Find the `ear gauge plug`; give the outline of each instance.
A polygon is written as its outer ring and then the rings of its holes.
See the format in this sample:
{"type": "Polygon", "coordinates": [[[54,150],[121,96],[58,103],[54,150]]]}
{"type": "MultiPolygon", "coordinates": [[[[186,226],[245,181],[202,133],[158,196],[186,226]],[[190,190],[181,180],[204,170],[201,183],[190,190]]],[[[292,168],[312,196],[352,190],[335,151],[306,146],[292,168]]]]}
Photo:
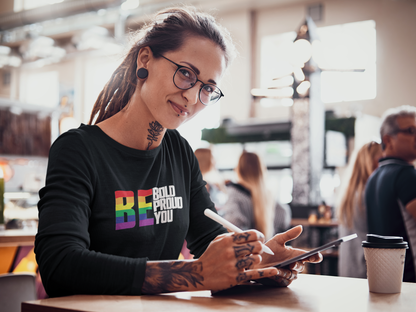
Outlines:
{"type": "Polygon", "coordinates": [[[142,79],[144,79],[148,77],[148,70],[145,68],[139,68],[136,73],[137,78],[142,79]]]}

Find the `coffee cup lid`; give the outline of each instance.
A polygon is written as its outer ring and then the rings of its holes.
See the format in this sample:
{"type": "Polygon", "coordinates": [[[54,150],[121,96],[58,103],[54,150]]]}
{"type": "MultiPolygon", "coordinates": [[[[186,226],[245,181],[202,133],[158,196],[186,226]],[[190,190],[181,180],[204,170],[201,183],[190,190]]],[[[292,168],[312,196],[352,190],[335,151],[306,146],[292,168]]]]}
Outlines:
{"type": "Polygon", "coordinates": [[[367,234],[367,240],[362,242],[362,246],[364,247],[371,248],[388,248],[393,249],[404,248],[408,249],[408,243],[405,241],[403,241],[403,237],[397,236],[384,236],[373,234],[367,234]]]}

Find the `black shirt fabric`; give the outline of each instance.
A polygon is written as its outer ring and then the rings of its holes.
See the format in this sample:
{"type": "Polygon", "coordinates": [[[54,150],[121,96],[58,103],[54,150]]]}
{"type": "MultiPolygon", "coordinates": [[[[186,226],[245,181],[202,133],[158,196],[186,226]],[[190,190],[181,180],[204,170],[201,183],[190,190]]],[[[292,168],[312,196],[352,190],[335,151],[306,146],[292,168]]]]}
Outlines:
{"type": "Polygon", "coordinates": [[[224,228],[203,215],[204,208],[215,209],[207,191],[195,156],[187,141],[175,130],[167,130],[160,146],[150,151],[135,150],[122,145],[110,138],[97,126],[82,125],[77,129],[71,130],[61,135],[51,146],[45,187],[40,190],[39,213],[39,227],[35,242],[35,252],[45,290],[50,297],[78,294],[98,294],[141,295],[147,260],[177,260],[185,238],[191,252],[197,258],[204,252],[210,242],[218,235],[227,232],[224,228]]]}
{"type": "Polygon", "coordinates": [[[405,241],[409,242],[409,248],[406,252],[405,264],[403,281],[410,282],[416,282],[415,275],[415,270],[413,258],[412,247],[409,240],[399,202],[399,199],[404,207],[411,201],[416,198],[416,171],[414,167],[408,163],[398,158],[389,157],[380,159],[379,166],[370,177],[366,185],[365,196],[367,212],[368,233],[386,236],[401,236],[405,241]]]}

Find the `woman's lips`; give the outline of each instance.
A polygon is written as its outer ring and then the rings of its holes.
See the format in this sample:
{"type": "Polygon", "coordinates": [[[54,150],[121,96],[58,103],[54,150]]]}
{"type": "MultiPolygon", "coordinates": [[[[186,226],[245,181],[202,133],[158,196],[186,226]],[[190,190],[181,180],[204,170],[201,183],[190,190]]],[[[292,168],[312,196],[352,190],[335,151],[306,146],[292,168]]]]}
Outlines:
{"type": "Polygon", "coordinates": [[[190,112],[186,110],[179,105],[176,104],[170,101],[169,102],[176,113],[182,116],[187,116],[189,113],[190,112]]]}

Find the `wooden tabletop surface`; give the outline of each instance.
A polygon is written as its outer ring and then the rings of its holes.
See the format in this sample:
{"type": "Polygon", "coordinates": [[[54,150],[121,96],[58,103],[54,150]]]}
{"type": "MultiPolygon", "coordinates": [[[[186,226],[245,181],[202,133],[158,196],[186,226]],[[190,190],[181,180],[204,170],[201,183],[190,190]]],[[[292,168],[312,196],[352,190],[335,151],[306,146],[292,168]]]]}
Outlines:
{"type": "Polygon", "coordinates": [[[379,294],[369,292],[366,279],[347,278],[305,274],[301,274],[288,288],[269,288],[259,285],[238,286],[222,293],[212,295],[210,291],[183,292],[159,295],[129,296],[107,296],[81,295],[24,302],[22,306],[22,312],[69,312],[74,311],[97,312],[146,312],[150,311],[179,312],[196,311],[200,312],[213,311],[287,311],[295,312],[302,311],[312,312],[339,311],[368,312],[393,311],[416,311],[416,283],[403,283],[402,292],[398,294],[379,294]]]}

